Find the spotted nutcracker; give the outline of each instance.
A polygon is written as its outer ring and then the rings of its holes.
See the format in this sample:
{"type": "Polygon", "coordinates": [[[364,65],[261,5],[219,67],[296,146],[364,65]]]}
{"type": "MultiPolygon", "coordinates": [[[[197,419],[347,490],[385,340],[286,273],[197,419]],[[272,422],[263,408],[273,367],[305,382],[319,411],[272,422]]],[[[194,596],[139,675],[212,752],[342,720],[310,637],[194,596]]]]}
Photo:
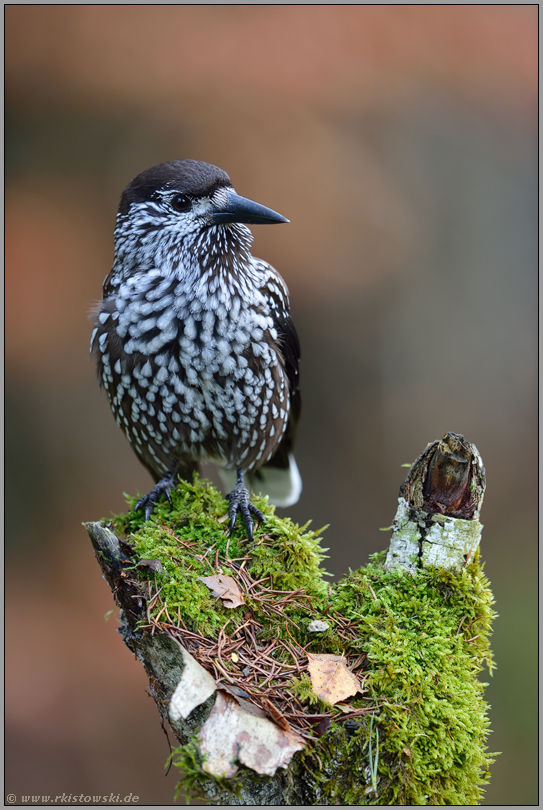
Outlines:
{"type": "Polygon", "coordinates": [[[96,310],[91,346],[97,360],[99,382],[106,390],[115,417],[137,455],[156,481],[154,488],[137,502],[135,510],[144,509],[147,520],[163,492],[169,498],[177,476],[189,479],[200,461],[214,461],[226,483],[236,484],[228,496],[231,530],[240,511],[251,539],[254,515],[263,521],[263,514],[251,503],[245,481],[269,494],[272,502],[285,507],[298,501],[302,482],[291,450],[300,410],[298,338],[290,314],[288,290],[279,273],[267,263],[251,255],[252,233],[245,225],[289,222],[282,215],[236,194],[227,173],[208,163],[191,160],[165,162],[139,174],[123,191],[116,222],[114,266],[103,284],[103,298],[96,310]]]}

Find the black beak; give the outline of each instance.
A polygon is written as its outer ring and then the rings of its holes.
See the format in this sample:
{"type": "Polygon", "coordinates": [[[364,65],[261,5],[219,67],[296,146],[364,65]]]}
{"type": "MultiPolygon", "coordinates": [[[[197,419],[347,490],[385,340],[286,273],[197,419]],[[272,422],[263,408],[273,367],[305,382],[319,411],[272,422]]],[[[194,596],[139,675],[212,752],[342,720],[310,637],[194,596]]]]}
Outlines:
{"type": "Polygon", "coordinates": [[[225,207],[215,208],[211,216],[213,224],[233,223],[256,224],[264,224],[283,223],[290,222],[284,216],[264,206],[238,195],[233,191],[227,191],[227,201],[225,207]]]}

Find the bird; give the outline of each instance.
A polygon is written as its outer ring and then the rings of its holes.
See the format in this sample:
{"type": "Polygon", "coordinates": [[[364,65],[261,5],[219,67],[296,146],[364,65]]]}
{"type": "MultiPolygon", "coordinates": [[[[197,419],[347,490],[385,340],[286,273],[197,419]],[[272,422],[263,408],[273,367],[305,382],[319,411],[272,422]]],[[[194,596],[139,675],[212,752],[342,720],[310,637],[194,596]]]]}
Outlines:
{"type": "Polygon", "coordinates": [[[224,483],[234,485],[228,496],[229,532],[233,531],[239,513],[252,541],[254,520],[265,521],[263,513],[252,503],[248,486],[261,488],[277,506],[290,506],[298,501],[303,483],[292,450],[301,408],[299,379],[300,343],[291,317],[289,291],[280,274],[268,263],[251,255],[253,235],[248,225],[285,223],[290,221],[273,210],[237,194],[227,173],[212,164],[190,159],[167,161],[142,172],[126,186],[121,196],[114,232],[115,251],[112,269],[104,280],[102,301],[94,308],[91,350],[96,359],[99,384],[105,389],[113,414],[137,456],[153,477],[156,485],[134,505],[135,511],[143,510],[147,521],[163,494],[169,499],[178,477],[189,481],[201,462],[214,461],[224,483]]]}

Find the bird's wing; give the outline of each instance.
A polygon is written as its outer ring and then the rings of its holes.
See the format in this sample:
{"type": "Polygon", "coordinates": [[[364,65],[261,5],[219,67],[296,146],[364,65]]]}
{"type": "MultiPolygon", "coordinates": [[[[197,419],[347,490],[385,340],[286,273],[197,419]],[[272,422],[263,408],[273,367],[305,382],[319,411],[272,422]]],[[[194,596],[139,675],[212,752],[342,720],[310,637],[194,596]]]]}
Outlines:
{"type": "MultiPolygon", "coordinates": [[[[104,387],[104,373],[103,350],[107,351],[109,359],[109,368],[112,390],[118,388],[122,374],[131,374],[135,366],[141,366],[150,358],[137,352],[126,354],[121,340],[114,327],[114,322],[111,316],[115,312],[116,300],[111,289],[108,294],[96,307],[94,313],[94,327],[91,340],[91,351],[96,359],[99,386],[104,387]]],[[[139,460],[147,469],[157,483],[164,477],[164,470],[173,469],[173,462],[177,461],[176,474],[183,479],[191,481],[193,473],[197,468],[197,463],[192,459],[180,453],[176,453],[173,457],[159,452],[162,466],[159,465],[157,456],[149,453],[147,442],[140,446],[134,441],[128,426],[133,420],[131,413],[131,400],[124,392],[116,408],[111,405],[119,425],[125,434],[139,460]]]]}
{"type": "MultiPolygon", "coordinates": [[[[292,452],[296,429],[301,409],[301,401],[299,385],[299,372],[300,348],[297,333],[290,315],[290,304],[288,290],[278,271],[263,261],[254,258],[260,277],[265,279],[259,289],[265,296],[277,335],[277,347],[281,354],[289,385],[289,416],[286,430],[272,458],[264,465],[246,474],[246,481],[254,491],[261,491],[268,495],[272,503],[282,507],[288,507],[298,501],[302,487],[302,481],[292,452]]],[[[235,486],[235,473],[220,469],[219,473],[225,487],[229,489],[235,486]]]]}
{"type": "Polygon", "coordinates": [[[297,425],[301,410],[301,398],[299,384],[300,347],[297,333],[290,314],[290,301],[287,287],[281,276],[272,266],[261,260],[256,260],[259,270],[265,274],[266,281],[261,289],[267,300],[278,336],[278,343],[284,362],[284,366],[289,383],[290,408],[288,424],[282,439],[274,455],[265,466],[279,467],[285,469],[289,468],[292,449],[297,425]]]}

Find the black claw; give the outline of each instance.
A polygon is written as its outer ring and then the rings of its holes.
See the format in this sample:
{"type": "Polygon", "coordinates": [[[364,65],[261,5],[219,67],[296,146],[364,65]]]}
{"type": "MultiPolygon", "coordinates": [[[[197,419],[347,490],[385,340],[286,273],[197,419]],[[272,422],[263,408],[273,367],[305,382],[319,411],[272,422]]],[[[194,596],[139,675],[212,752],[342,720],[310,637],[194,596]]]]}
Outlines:
{"type": "Polygon", "coordinates": [[[152,513],[162,494],[166,494],[167,499],[171,507],[173,506],[170,493],[174,485],[175,474],[176,470],[172,470],[158,482],[150,492],[139,499],[135,505],[134,512],[140,511],[143,507],[145,510],[145,520],[148,521],[152,513]]]}
{"type": "Polygon", "coordinates": [[[240,513],[246,527],[249,539],[252,543],[253,539],[253,521],[251,517],[251,513],[257,517],[259,521],[265,521],[265,517],[260,510],[251,503],[248,488],[244,485],[242,469],[238,469],[238,479],[236,487],[226,497],[230,501],[229,510],[230,523],[229,534],[231,534],[234,528],[238,512],[240,513]]]}
{"type": "Polygon", "coordinates": [[[266,518],[260,510],[249,501],[248,507],[250,512],[256,516],[260,522],[265,522],[266,518]]]}
{"type": "Polygon", "coordinates": [[[134,507],[134,511],[136,512],[138,511],[144,506],[146,499],[147,496],[143,496],[143,497],[139,499],[136,503],[134,507]]]}

